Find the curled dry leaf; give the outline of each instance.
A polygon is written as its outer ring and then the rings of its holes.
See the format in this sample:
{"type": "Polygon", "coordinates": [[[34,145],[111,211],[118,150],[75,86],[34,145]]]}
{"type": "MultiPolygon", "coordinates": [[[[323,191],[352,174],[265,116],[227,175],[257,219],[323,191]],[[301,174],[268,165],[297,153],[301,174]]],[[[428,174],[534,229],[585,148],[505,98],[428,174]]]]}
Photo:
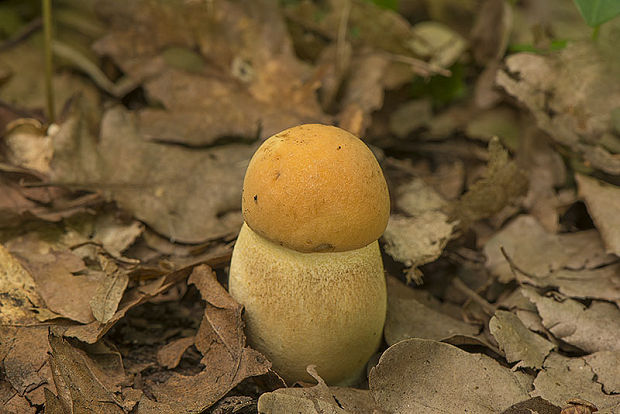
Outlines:
{"type": "Polygon", "coordinates": [[[497,213],[512,202],[517,197],[525,194],[528,184],[528,179],[524,172],[519,168],[515,162],[510,160],[508,152],[503,148],[498,138],[494,137],[490,140],[488,148],[489,154],[489,160],[485,176],[471,186],[465,194],[457,201],[450,205],[450,216],[459,221],[462,227],[467,228],[474,222],[481,219],[490,217],[497,213]]]}
{"type": "Polygon", "coordinates": [[[488,324],[491,333],[499,344],[500,348],[504,351],[508,363],[519,362],[516,367],[542,368],[543,360],[555,346],[550,342],[529,330],[521,321],[518,316],[510,312],[498,310],[488,324]]]}
{"type": "Polygon", "coordinates": [[[497,73],[497,83],[526,106],[531,112],[536,120],[538,126],[548,134],[558,143],[566,146],[583,157],[589,165],[610,174],[620,175],[620,159],[602,145],[606,134],[611,134],[610,109],[620,106],[620,85],[617,81],[619,70],[617,58],[607,56],[591,40],[581,42],[571,42],[561,51],[547,55],[524,53],[511,55],[505,61],[507,69],[497,73]]]}
{"type": "Polygon", "coordinates": [[[430,340],[416,339],[408,339],[397,343],[386,350],[381,357],[378,364],[371,370],[369,381],[370,391],[378,405],[389,412],[398,413],[425,412],[454,412],[497,413],[520,401],[529,398],[521,374],[512,372],[487,356],[476,354],[470,354],[454,346],[430,340]]]}
{"type": "Polygon", "coordinates": [[[615,351],[620,350],[620,309],[611,303],[599,301],[592,301],[588,308],[575,300],[569,299],[559,302],[552,298],[539,295],[533,288],[523,290],[525,296],[529,298],[536,306],[541,317],[543,325],[556,337],[587,352],[606,351],[615,351]]]}
{"type": "Polygon", "coordinates": [[[35,281],[37,291],[44,301],[47,308],[63,317],[83,323],[93,322],[93,317],[89,303],[98,288],[102,275],[94,273],[76,274],[87,270],[84,262],[69,249],[49,243],[43,240],[40,235],[31,233],[11,240],[7,245],[10,251],[20,259],[35,281]]]}
{"type": "Polygon", "coordinates": [[[58,390],[58,400],[52,399],[63,406],[67,412],[85,412],[107,414],[124,413],[121,402],[113,392],[106,387],[105,382],[98,377],[103,372],[94,370],[87,361],[89,357],[82,351],[73,347],[68,341],[50,334],[49,343],[52,351],[50,357],[53,368],[54,381],[58,390]]]}
{"type": "Polygon", "coordinates": [[[445,204],[444,199],[421,179],[415,179],[397,188],[396,193],[396,202],[398,207],[413,217],[407,217],[400,215],[391,215],[383,237],[385,251],[395,259],[413,268],[436,260],[441,254],[454,230],[455,223],[450,223],[447,215],[440,211],[445,204]]]}
{"type": "Polygon", "coordinates": [[[196,348],[204,355],[201,362],[206,368],[195,376],[186,376],[175,373],[163,383],[153,385],[152,391],[157,401],[156,406],[180,412],[201,412],[212,405],[243,380],[249,377],[268,373],[271,364],[261,354],[245,345],[244,325],[241,316],[242,306],[235,302],[218,282],[214,272],[204,264],[194,269],[188,282],[196,285],[206,303],[204,316],[195,339],[196,348]]]}

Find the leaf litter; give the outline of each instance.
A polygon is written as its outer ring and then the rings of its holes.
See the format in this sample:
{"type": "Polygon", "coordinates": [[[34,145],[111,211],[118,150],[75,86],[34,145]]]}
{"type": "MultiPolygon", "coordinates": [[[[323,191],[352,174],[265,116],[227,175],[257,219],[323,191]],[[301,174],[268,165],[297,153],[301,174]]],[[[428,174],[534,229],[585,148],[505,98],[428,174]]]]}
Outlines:
{"type": "Polygon", "coordinates": [[[602,412],[618,412],[619,277],[617,208],[618,186],[618,54],[613,42],[617,19],[602,25],[598,42],[592,42],[576,8],[559,2],[510,4],[487,0],[474,7],[464,2],[382,5],[377,1],[259,2],[244,6],[233,1],[201,2],[102,1],[54,3],[57,70],[53,73],[57,124],[46,119],[40,32],[26,26],[39,12],[24,2],[17,20],[25,35],[0,33],[0,130],[0,411],[12,413],[124,412],[128,413],[229,412],[373,413],[392,412],[558,412],[586,400],[602,412]],[[285,128],[307,122],[334,123],[362,137],[379,156],[392,194],[392,214],[381,244],[387,276],[388,311],[383,344],[368,366],[368,380],[350,387],[332,387],[307,367],[317,383],[287,387],[263,356],[245,344],[243,310],[225,291],[231,248],[241,223],[240,193],[246,162],[263,139],[285,128]]]}

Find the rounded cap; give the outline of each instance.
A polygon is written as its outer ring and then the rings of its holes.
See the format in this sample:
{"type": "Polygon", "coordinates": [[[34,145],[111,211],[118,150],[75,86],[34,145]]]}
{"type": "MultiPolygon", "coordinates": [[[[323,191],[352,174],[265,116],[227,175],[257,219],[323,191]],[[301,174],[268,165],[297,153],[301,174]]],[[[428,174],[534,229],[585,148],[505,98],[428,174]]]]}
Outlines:
{"type": "Polygon", "coordinates": [[[264,237],[285,247],[304,252],[344,251],[362,248],[378,239],[385,229],[389,217],[390,205],[387,185],[380,166],[370,149],[357,137],[337,127],[314,124],[309,124],[290,128],[271,137],[262,144],[251,159],[245,176],[242,201],[242,210],[245,221],[252,230],[264,237]]]}

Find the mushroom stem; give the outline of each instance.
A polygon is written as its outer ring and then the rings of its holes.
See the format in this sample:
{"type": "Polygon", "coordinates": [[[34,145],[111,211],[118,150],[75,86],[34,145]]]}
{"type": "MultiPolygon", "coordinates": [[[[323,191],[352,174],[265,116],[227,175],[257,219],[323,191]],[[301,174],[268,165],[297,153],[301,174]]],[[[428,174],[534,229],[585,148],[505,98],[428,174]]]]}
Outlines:
{"type": "Polygon", "coordinates": [[[386,312],[387,295],[381,256],[377,240],[359,249],[340,252],[304,253],[281,246],[257,234],[244,223],[239,235],[231,260],[229,287],[231,295],[246,308],[246,331],[250,345],[270,358],[274,368],[289,384],[299,380],[309,381],[313,379],[305,372],[308,365],[314,364],[319,374],[328,384],[349,385],[357,381],[368,360],[380,345],[386,312]]]}

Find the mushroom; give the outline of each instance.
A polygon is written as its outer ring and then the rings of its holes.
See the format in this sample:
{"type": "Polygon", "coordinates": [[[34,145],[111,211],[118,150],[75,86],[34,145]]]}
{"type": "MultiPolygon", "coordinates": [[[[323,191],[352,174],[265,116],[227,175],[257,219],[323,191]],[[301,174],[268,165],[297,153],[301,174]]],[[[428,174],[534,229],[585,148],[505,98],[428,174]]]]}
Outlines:
{"type": "Polygon", "coordinates": [[[288,129],[269,138],[261,145],[250,161],[244,180],[242,207],[244,221],[233,252],[230,268],[229,290],[232,296],[245,307],[246,333],[250,345],[267,356],[275,369],[288,383],[312,380],[305,370],[308,365],[315,365],[319,375],[329,384],[348,385],[358,381],[368,360],[380,345],[386,313],[386,288],[380,249],[377,241],[387,225],[390,207],[388,189],[381,169],[371,150],[357,137],[337,127],[313,124],[288,129]]]}

